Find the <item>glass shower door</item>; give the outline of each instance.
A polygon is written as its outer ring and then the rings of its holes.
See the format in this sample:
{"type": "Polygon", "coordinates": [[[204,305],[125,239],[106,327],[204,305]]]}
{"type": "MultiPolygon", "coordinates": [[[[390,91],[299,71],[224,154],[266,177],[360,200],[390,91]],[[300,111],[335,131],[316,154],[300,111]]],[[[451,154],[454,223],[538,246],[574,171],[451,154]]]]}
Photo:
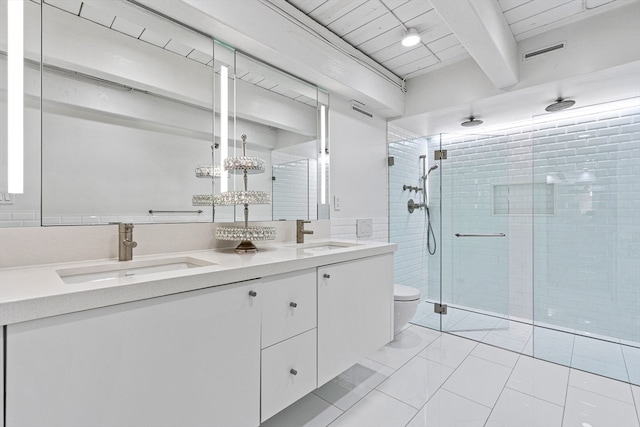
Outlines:
{"type": "MultiPolygon", "coordinates": [[[[442,135],[440,156],[446,158],[438,161],[441,187],[441,202],[440,211],[442,220],[441,233],[442,266],[441,275],[441,303],[447,306],[447,313],[441,316],[441,329],[445,331],[477,340],[490,342],[508,340],[510,324],[507,318],[509,314],[509,233],[510,193],[517,192],[509,183],[509,172],[506,139],[481,135],[462,135],[448,134],[442,135]]],[[[527,341],[517,344],[521,351],[527,341]]]]}

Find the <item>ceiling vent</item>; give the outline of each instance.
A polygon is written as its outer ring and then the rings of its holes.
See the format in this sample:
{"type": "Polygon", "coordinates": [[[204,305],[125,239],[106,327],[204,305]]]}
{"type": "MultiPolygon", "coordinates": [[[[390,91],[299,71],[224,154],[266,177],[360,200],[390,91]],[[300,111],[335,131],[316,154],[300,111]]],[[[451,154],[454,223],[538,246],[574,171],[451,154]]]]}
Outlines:
{"type": "Polygon", "coordinates": [[[352,110],[357,112],[370,118],[372,118],[373,114],[368,111],[364,109],[365,106],[366,105],[354,100],[351,101],[352,110]]]}
{"type": "Polygon", "coordinates": [[[559,50],[566,48],[566,42],[561,42],[556,44],[530,52],[524,53],[523,60],[526,61],[535,57],[559,50]]]}

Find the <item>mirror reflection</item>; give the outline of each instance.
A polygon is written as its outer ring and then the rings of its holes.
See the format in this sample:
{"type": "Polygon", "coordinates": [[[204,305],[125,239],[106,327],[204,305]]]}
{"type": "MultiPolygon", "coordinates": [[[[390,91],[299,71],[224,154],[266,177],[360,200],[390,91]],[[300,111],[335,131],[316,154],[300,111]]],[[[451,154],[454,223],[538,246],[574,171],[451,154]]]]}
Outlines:
{"type": "MultiPolygon", "coordinates": [[[[103,224],[111,222],[182,222],[239,221],[243,219],[242,206],[211,206],[211,196],[227,189],[242,189],[241,178],[218,168],[223,157],[241,155],[240,135],[247,134],[247,155],[265,159],[267,172],[251,177],[251,189],[272,193],[272,204],[252,207],[250,220],[317,219],[321,172],[328,163],[326,153],[321,163],[319,136],[320,106],[326,115],[328,94],[210,38],[126,2],[105,1],[64,2],[50,0],[41,3],[25,2],[25,9],[42,7],[42,194],[24,193],[24,198],[41,199],[42,225],[103,224]]],[[[38,97],[38,67],[32,66],[33,84],[25,90],[32,97],[38,97]]]]}

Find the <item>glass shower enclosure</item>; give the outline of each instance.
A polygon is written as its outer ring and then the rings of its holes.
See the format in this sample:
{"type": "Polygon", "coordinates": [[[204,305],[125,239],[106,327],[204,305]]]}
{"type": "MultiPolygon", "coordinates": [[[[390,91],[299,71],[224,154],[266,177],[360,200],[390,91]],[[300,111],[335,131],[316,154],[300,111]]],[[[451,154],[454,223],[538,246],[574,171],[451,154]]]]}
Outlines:
{"type": "Polygon", "coordinates": [[[421,302],[412,323],[469,338],[480,342],[639,385],[640,381],[640,164],[640,102],[638,98],[534,117],[529,123],[508,126],[488,134],[442,134],[420,137],[389,123],[389,156],[394,158],[394,165],[389,167],[390,240],[397,244],[395,282],[421,290],[421,302]]]}

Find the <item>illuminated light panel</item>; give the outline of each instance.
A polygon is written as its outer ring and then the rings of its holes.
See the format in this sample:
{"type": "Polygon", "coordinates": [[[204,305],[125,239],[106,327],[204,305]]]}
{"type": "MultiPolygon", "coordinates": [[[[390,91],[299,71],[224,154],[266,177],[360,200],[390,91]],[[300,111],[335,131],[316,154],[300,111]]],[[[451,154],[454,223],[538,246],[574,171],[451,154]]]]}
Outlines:
{"type": "Polygon", "coordinates": [[[7,98],[8,104],[8,149],[7,153],[8,157],[8,193],[22,194],[24,190],[24,61],[24,49],[23,28],[24,16],[22,0],[9,0],[7,4],[8,20],[8,53],[7,57],[8,79],[8,94],[7,98]]]}

